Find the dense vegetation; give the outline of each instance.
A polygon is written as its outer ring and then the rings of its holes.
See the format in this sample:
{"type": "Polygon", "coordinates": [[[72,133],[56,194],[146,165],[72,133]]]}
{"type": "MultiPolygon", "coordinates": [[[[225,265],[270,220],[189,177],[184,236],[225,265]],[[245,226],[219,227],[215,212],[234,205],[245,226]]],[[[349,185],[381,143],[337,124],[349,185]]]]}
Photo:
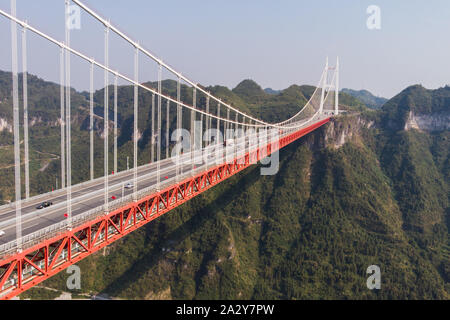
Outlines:
{"type": "MultiPolygon", "coordinates": [[[[368,111],[362,102],[346,94],[341,94],[341,103],[351,102],[348,109],[363,111],[342,117],[280,151],[280,172],[274,176],[260,176],[260,166],[254,166],[194,199],[79,264],[82,271],[82,293],[105,293],[115,297],[138,299],[430,299],[450,299],[450,271],[448,233],[450,227],[449,202],[450,161],[448,155],[450,136],[448,131],[428,133],[417,131],[392,130],[390,123],[403,121],[396,109],[409,108],[413,103],[402,106],[403,101],[416,101],[416,95],[390,100],[382,111],[368,111]],[[366,268],[371,265],[380,265],[382,273],[382,290],[369,291],[366,286],[366,268]],[[347,143],[341,144],[343,135],[347,143]]],[[[314,88],[309,86],[293,86],[279,93],[268,94],[252,81],[246,80],[232,90],[219,86],[207,88],[213,93],[249,112],[269,120],[285,119],[309,98],[314,88]]],[[[132,98],[132,88],[121,87],[119,106],[121,126],[120,166],[124,166],[124,156],[131,146],[126,125],[132,116],[128,107],[132,98]]],[[[149,96],[141,92],[140,129],[148,131],[149,96]]],[[[68,275],[63,272],[45,282],[44,286],[66,291],[65,282],[68,275]]],[[[38,130],[55,130],[55,140],[42,139],[40,148],[50,148],[58,154],[58,128],[43,127],[38,130]]],[[[53,161],[45,171],[32,177],[41,179],[43,187],[52,180],[44,178],[58,169],[58,161],[53,161]]],[[[36,289],[26,293],[25,297],[52,298],[55,294],[36,289]]],[[[87,135],[81,118],[73,130],[81,141],[87,135]]],[[[443,103],[438,108],[433,103],[427,112],[448,111],[448,104],[443,103]]],[[[165,81],[164,90],[173,94],[176,83],[165,81]]],[[[148,157],[148,145],[141,142],[142,162],[148,157]]],[[[443,97],[433,101],[444,101],[444,88],[432,93],[443,97]]],[[[77,152],[87,152],[80,142],[74,142],[77,152]]],[[[104,94],[100,90],[96,95],[96,102],[101,105],[104,94]]],[[[1,170],[1,187],[8,188],[3,178],[7,171],[1,170]]],[[[192,93],[183,87],[183,97],[192,99],[192,93]]],[[[80,170],[78,180],[86,175],[81,169],[83,162],[79,159],[80,170]]],[[[101,168],[102,154],[100,150],[96,160],[101,168]]],[[[197,105],[204,107],[204,102],[200,97],[197,105]]],[[[103,144],[98,135],[96,143],[103,144]]]]}
{"type": "Polygon", "coordinates": [[[379,109],[389,100],[384,98],[375,96],[373,94],[366,90],[360,90],[360,91],[349,89],[342,89],[342,92],[352,96],[362,102],[368,107],[372,109],[379,109]]]}

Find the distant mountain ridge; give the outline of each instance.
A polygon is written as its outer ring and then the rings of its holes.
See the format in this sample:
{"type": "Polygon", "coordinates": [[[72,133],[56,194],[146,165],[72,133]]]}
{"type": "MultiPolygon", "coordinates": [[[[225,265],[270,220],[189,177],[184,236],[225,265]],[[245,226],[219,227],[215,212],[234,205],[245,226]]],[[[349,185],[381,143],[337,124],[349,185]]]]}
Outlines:
{"type": "Polygon", "coordinates": [[[263,90],[265,91],[265,92],[269,94],[276,95],[282,92],[282,90],[275,90],[271,88],[267,88],[263,90]]]}
{"type": "Polygon", "coordinates": [[[384,112],[384,122],[390,129],[397,130],[408,130],[412,128],[427,131],[437,131],[450,130],[450,86],[440,88],[433,90],[427,89],[420,85],[415,85],[407,88],[383,105],[382,111],[384,112]]]}
{"type": "Polygon", "coordinates": [[[387,99],[382,97],[378,97],[374,95],[370,92],[366,90],[354,90],[345,88],[340,91],[347,94],[348,94],[356,98],[362,102],[368,107],[372,109],[381,109],[381,107],[389,100],[387,99]]]}

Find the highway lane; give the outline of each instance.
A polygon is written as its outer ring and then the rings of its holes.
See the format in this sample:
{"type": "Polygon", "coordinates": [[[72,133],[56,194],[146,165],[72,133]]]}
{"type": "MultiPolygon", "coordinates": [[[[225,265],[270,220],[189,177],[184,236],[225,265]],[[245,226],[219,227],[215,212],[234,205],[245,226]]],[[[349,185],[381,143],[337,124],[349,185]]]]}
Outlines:
{"type": "MultiPolygon", "coordinates": [[[[67,198],[65,193],[64,193],[53,198],[45,199],[54,203],[52,207],[41,210],[36,210],[34,205],[29,205],[23,210],[22,233],[23,236],[30,234],[67,219],[63,216],[67,211],[66,202],[67,198]]],[[[104,183],[103,179],[99,179],[94,185],[82,189],[73,193],[72,198],[72,216],[74,217],[104,204],[104,183]],[[81,197],[81,201],[77,200],[81,197]]],[[[109,184],[110,188],[109,197],[112,200],[113,195],[116,199],[122,199],[122,191],[124,197],[132,194],[134,189],[124,189],[123,185],[129,182],[133,182],[133,171],[131,170],[123,174],[112,176],[109,184]]],[[[157,184],[156,162],[146,168],[140,168],[138,179],[138,191],[157,184]]],[[[171,158],[166,161],[161,161],[161,183],[176,176],[176,165],[171,158]]],[[[7,233],[0,240],[0,244],[6,243],[15,239],[15,226],[14,222],[0,228],[7,233]]],[[[182,172],[187,173],[192,169],[191,154],[187,153],[181,157],[182,165],[181,164],[182,172]]],[[[13,208],[0,216],[0,224],[5,223],[9,220],[14,220],[15,216],[15,212],[13,208]]],[[[196,168],[199,169],[205,166],[204,154],[196,155],[196,168]]],[[[223,163],[224,156],[217,158],[213,156],[214,148],[209,151],[212,155],[208,160],[208,165],[216,163],[216,159],[219,159],[219,163],[223,163]]],[[[244,146],[241,141],[242,150],[244,146]]]]}
{"type": "MultiPolygon", "coordinates": [[[[59,222],[65,219],[64,215],[67,211],[66,202],[67,198],[65,194],[55,198],[45,199],[48,201],[53,201],[54,206],[41,210],[36,210],[34,206],[28,206],[29,215],[23,214],[22,218],[23,236],[59,222]],[[58,204],[57,199],[61,199],[58,204]]],[[[89,210],[96,208],[104,204],[104,182],[101,178],[96,185],[77,192],[72,197],[72,214],[74,217],[89,210]]],[[[122,197],[122,188],[124,197],[133,193],[134,189],[124,189],[123,186],[129,182],[133,182],[133,172],[131,171],[119,177],[116,177],[109,182],[110,191],[109,196],[111,202],[113,196],[119,199],[122,197]]],[[[151,186],[156,186],[157,180],[156,164],[139,171],[138,182],[138,191],[151,186]]],[[[171,159],[167,159],[168,161],[161,161],[161,181],[164,182],[166,175],[169,179],[176,175],[176,165],[171,159]]],[[[7,233],[0,240],[0,244],[8,242],[15,238],[15,227],[14,222],[0,228],[7,233]]],[[[184,154],[180,160],[184,163],[180,166],[183,172],[189,171],[192,167],[190,154],[184,154]]],[[[15,214],[14,209],[10,209],[13,211],[3,215],[0,224],[15,219],[15,214]],[[9,220],[4,218],[8,216],[9,220]]]]}
{"type": "MultiPolygon", "coordinates": [[[[50,197],[33,199],[29,201],[24,201],[22,211],[22,235],[24,236],[43,229],[67,219],[64,215],[67,211],[66,201],[67,197],[65,190],[61,190],[48,195],[50,197]],[[52,201],[54,205],[43,210],[36,210],[35,206],[43,201],[52,201]]],[[[72,216],[75,217],[88,211],[104,205],[104,178],[100,178],[93,181],[74,186],[72,188],[72,216]]],[[[110,187],[109,198],[111,202],[113,196],[117,199],[122,199],[122,194],[126,197],[132,194],[135,189],[123,189],[123,185],[129,182],[133,182],[133,170],[122,172],[109,177],[109,185],[110,187]]],[[[4,230],[6,234],[0,238],[0,244],[7,243],[15,239],[15,209],[13,207],[6,210],[0,211],[0,230],[4,230]]],[[[138,168],[138,191],[152,186],[156,187],[157,181],[156,173],[157,163],[152,163],[138,168]]],[[[207,157],[208,165],[225,163],[225,155],[218,155],[214,152],[216,148],[212,147],[205,152],[210,156],[200,153],[195,160],[197,169],[206,167],[205,160],[207,157]]],[[[176,165],[173,159],[170,158],[160,161],[161,175],[161,183],[176,176],[176,165]]],[[[247,138],[247,143],[242,139],[237,139],[234,144],[228,149],[233,155],[235,151],[243,155],[249,147],[247,138]]],[[[182,157],[182,172],[187,173],[192,169],[191,154],[186,152],[182,157]]],[[[255,134],[251,136],[252,145],[251,149],[258,147],[258,141],[255,134]]],[[[265,135],[260,133],[260,139],[266,140],[265,135]]],[[[233,159],[233,156],[227,159],[233,159]]]]}
{"type": "MultiPolygon", "coordinates": [[[[67,211],[67,207],[65,205],[60,208],[49,208],[45,211],[36,211],[30,218],[26,219],[22,222],[22,232],[24,236],[60,222],[67,219],[64,215],[67,211]]],[[[75,198],[72,204],[72,216],[75,217],[92,209],[98,208],[104,204],[104,193],[101,191],[94,193],[83,201],[77,201],[75,198]]],[[[145,177],[138,177],[138,190],[144,189],[150,186],[156,186],[156,172],[152,172],[145,177]]],[[[6,234],[1,238],[0,243],[6,243],[15,239],[15,225],[10,225],[3,228],[6,234]]],[[[168,167],[166,171],[162,171],[161,181],[165,181],[165,177],[172,178],[176,176],[176,168],[168,167]]],[[[118,199],[122,199],[122,186],[110,189],[109,196],[110,200],[114,196],[118,199]]],[[[123,189],[123,196],[125,197],[133,194],[133,189],[123,189]]],[[[185,164],[182,169],[186,172],[191,168],[191,164],[185,164]]]]}
{"type": "MultiPolygon", "coordinates": [[[[36,211],[36,207],[41,203],[45,201],[51,201],[54,205],[58,203],[65,202],[67,199],[67,194],[66,189],[60,189],[48,194],[42,195],[26,200],[22,200],[21,205],[22,215],[36,211]]],[[[72,186],[72,196],[73,198],[103,189],[104,183],[104,178],[102,177],[94,180],[85,182],[77,185],[72,186]]],[[[127,179],[131,181],[133,178],[133,170],[120,172],[114,175],[109,175],[109,183],[110,187],[118,182],[122,182],[127,179]]],[[[15,205],[9,205],[0,207],[0,227],[1,223],[15,217],[15,205]]],[[[155,162],[150,164],[144,165],[138,168],[138,176],[144,175],[156,170],[157,165],[155,162]]],[[[174,159],[170,158],[161,161],[161,167],[162,169],[173,164],[174,159]]],[[[180,157],[183,159],[190,159],[190,153],[186,153],[180,157]]]]}
{"type": "MultiPolygon", "coordinates": [[[[65,188],[54,192],[35,199],[31,199],[30,201],[24,200],[22,202],[22,215],[36,211],[36,207],[41,203],[45,201],[51,201],[55,205],[59,203],[67,201],[67,193],[65,188]]],[[[72,198],[74,198],[91,193],[96,191],[103,190],[104,184],[104,177],[82,184],[74,185],[72,188],[72,198]]],[[[109,175],[109,185],[110,187],[118,183],[128,182],[132,182],[134,174],[132,169],[113,175],[109,175]]],[[[0,213],[0,225],[3,222],[15,217],[15,207],[14,206],[3,209],[0,213]]],[[[138,176],[146,175],[156,170],[157,164],[153,163],[149,165],[144,165],[138,168],[138,176]]],[[[166,159],[161,161],[161,169],[166,168],[173,164],[172,159],[166,159]]],[[[185,160],[190,155],[183,155],[185,160]]]]}

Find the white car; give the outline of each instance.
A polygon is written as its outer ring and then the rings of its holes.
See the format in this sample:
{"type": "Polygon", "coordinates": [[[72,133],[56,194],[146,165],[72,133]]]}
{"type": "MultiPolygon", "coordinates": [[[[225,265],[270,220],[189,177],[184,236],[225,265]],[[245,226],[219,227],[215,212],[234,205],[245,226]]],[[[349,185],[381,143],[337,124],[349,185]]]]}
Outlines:
{"type": "Polygon", "coordinates": [[[6,233],[2,230],[0,230],[0,237],[4,236],[5,234],[6,233]]]}
{"type": "Polygon", "coordinates": [[[228,139],[224,141],[224,146],[227,147],[231,147],[235,145],[235,143],[234,139],[228,139]]]}
{"type": "Polygon", "coordinates": [[[131,189],[135,186],[133,184],[129,182],[129,184],[128,182],[125,186],[126,189],[131,189]]]}

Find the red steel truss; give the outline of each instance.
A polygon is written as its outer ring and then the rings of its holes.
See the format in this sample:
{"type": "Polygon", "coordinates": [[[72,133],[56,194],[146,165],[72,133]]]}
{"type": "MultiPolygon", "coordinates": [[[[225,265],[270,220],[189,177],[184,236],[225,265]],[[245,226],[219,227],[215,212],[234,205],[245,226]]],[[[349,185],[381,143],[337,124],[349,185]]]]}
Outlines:
{"type": "Polygon", "coordinates": [[[330,118],[323,120],[280,139],[275,143],[270,144],[250,152],[228,164],[223,164],[196,175],[166,189],[129,204],[106,215],[101,216],[78,227],[60,234],[21,252],[11,256],[0,262],[0,300],[11,299],[90,255],[177,207],[194,197],[241,171],[265,157],[320,127],[330,121],[330,118]]]}

